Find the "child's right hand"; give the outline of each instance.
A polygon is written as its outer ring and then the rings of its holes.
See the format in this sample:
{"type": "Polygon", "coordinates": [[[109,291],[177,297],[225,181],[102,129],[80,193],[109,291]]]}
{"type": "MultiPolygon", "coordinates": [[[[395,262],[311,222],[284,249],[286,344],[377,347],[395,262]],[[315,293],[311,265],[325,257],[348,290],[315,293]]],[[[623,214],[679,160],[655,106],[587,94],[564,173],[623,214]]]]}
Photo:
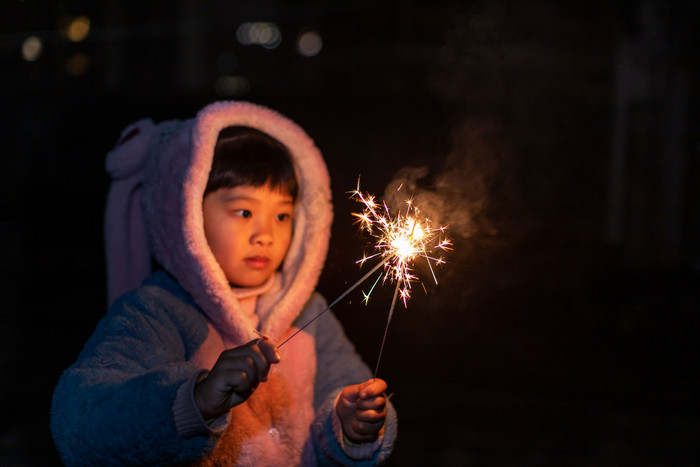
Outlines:
{"type": "Polygon", "coordinates": [[[260,383],[266,381],[268,372],[271,364],[280,362],[280,358],[274,346],[268,340],[256,339],[247,344],[222,352],[209,374],[195,386],[194,397],[197,407],[205,420],[215,418],[225,413],[231,408],[247,400],[260,383]]]}

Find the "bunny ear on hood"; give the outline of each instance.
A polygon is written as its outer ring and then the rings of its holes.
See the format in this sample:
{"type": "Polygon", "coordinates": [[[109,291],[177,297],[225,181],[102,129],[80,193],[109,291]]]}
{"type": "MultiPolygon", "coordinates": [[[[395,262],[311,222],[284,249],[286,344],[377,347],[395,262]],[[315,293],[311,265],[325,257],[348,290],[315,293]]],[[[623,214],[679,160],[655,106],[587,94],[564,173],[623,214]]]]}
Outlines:
{"type": "Polygon", "coordinates": [[[296,205],[292,240],[281,270],[275,277],[273,287],[257,300],[262,332],[278,336],[286,332],[314,291],[326,257],[333,213],[328,172],[320,152],[306,133],[291,120],[268,108],[245,102],[224,101],[212,104],[201,110],[194,119],[156,124],[149,120],[140,121],[125,130],[117,147],[108,155],[107,166],[113,182],[108,196],[105,221],[109,298],[111,302],[120,294],[137,286],[151,271],[151,256],[169,272],[192,297],[230,344],[241,344],[255,337],[253,325],[242,310],[222,270],[208,246],[203,229],[202,199],[211,167],[215,145],[220,131],[229,126],[243,126],[257,129],[280,141],[290,151],[299,187],[299,193],[296,205]]]}
{"type": "Polygon", "coordinates": [[[158,126],[150,119],[143,119],[127,127],[122,133],[115,147],[108,153],[105,163],[106,170],[112,180],[107,198],[104,221],[107,274],[107,295],[109,305],[122,294],[137,287],[140,283],[151,271],[151,256],[140,206],[142,186],[143,170],[153,135],[159,131],[158,126]]]}

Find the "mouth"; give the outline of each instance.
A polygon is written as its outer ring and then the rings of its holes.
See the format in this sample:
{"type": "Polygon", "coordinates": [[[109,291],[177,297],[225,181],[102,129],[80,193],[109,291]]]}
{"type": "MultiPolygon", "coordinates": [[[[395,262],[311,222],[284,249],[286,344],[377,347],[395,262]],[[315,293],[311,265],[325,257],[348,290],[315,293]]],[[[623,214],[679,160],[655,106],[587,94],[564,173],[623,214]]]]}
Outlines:
{"type": "Polygon", "coordinates": [[[270,261],[268,257],[261,255],[258,255],[245,258],[244,261],[247,266],[253,269],[265,269],[269,265],[270,261]]]}

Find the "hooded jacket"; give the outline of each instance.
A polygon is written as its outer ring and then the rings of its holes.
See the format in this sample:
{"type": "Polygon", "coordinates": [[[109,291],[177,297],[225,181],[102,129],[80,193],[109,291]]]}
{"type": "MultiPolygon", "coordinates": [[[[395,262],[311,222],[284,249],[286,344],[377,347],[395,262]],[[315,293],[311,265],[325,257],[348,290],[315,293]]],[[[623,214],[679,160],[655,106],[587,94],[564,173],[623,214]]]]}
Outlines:
{"type": "Polygon", "coordinates": [[[389,403],[386,427],[377,442],[353,445],[344,441],[334,403],[342,387],[364,381],[371,376],[331,312],[324,313],[280,349],[281,362],[271,367],[267,382],[261,384],[248,400],[215,421],[204,421],[194,403],[194,387],[198,377],[211,368],[223,350],[245,344],[263,333],[283,340],[327,308],[325,300],[314,292],[327,252],[332,214],[328,172],[319,151],[303,129],[277,112],[246,102],[218,102],[204,108],[191,120],[156,123],[144,119],[125,129],[115,149],[107,155],[106,167],[113,180],[107,200],[105,224],[109,309],[75,362],[59,379],[52,402],[51,430],[60,455],[67,465],[164,465],[183,463],[210,465],[374,465],[388,458],[396,433],[396,414],[389,403]],[[243,292],[258,294],[254,318],[246,314],[238,300],[242,291],[233,290],[207,244],[203,228],[202,201],[219,132],[228,126],[246,126],[265,132],[289,148],[299,187],[291,243],[281,269],[262,288],[243,292]],[[162,265],[162,270],[151,272],[152,258],[162,265]]]}

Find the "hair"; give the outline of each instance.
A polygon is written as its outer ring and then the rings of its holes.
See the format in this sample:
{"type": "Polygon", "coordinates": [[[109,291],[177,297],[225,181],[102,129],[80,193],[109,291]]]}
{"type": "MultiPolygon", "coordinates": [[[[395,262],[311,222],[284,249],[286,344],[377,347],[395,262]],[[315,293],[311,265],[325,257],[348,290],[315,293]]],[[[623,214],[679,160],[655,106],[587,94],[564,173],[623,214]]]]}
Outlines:
{"type": "Polygon", "coordinates": [[[298,185],[290,153],[284,145],[274,138],[258,130],[252,128],[239,126],[226,127],[220,133],[214,151],[213,160],[208,182],[204,192],[205,197],[210,193],[222,188],[233,188],[244,185],[250,185],[256,187],[268,186],[272,189],[288,194],[296,201],[298,190],[298,185]]]}

